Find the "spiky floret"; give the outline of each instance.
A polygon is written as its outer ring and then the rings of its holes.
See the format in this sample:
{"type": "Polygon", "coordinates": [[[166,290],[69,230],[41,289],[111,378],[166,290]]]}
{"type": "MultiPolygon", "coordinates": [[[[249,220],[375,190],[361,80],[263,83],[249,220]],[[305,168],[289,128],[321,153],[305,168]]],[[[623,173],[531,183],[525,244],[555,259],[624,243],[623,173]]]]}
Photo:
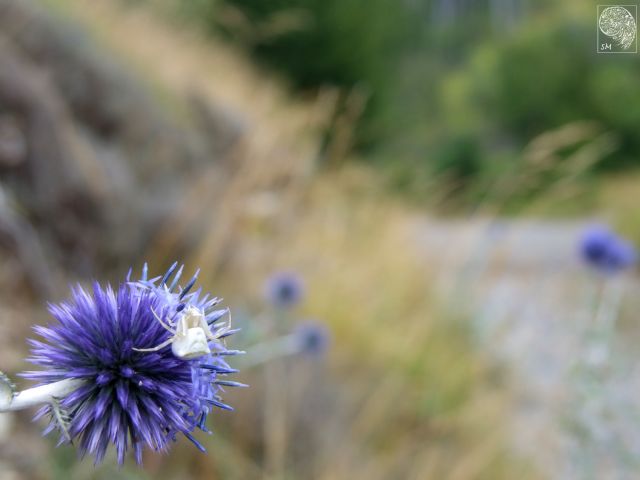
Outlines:
{"type": "MultiPolygon", "coordinates": [[[[66,379],[85,380],[76,390],[59,400],[57,405],[65,414],[66,430],[69,438],[76,441],[81,455],[94,454],[96,463],[103,459],[109,444],[115,445],[118,461],[122,463],[128,450],[133,449],[136,460],[140,464],[144,445],[158,451],[166,451],[171,440],[175,440],[178,433],[185,434],[202,452],[205,448],[191,435],[196,428],[207,431],[205,421],[212,407],[231,409],[218,397],[225,382],[218,377],[234,372],[223,359],[229,352],[222,342],[210,342],[212,354],[188,362],[175,357],[169,347],[151,353],[135,351],[133,347],[150,347],[162,343],[171,335],[154,317],[154,311],[171,318],[190,304],[210,308],[208,301],[199,300],[199,294],[181,295],[187,288],[178,288],[179,293],[171,293],[165,278],[159,283],[146,280],[146,267],[140,282],[122,284],[117,291],[94,283],[91,293],[78,286],[73,290],[71,300],[49,308],[58,323],[34,329],[45,341],[31,340],[32,352],[31,361],[44,369],[25,373],[25,377],[47,384],[66,379]]],[[[57,413],[50,404],[39,409],[36,417],[57,413]]],[[[57,423],[53,421],[44,433],[53,430],[57,423]]],[[[63,434],[59,443],[66,441],[63,434]]]]}

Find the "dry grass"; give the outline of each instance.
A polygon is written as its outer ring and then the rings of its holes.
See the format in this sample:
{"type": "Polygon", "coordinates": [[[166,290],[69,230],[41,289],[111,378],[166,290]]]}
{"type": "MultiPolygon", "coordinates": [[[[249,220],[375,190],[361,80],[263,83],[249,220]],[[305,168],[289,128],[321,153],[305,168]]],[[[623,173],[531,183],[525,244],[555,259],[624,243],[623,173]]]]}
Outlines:
{"type": "MultiPolygon", "coordinates": [[[[415,259],[421,258],[411,237],[411,215],[375,188],[370,173],[351,168],[321,176],[294,204],[274,201],[279,206],[270,217],[253,217],[250,211],[237,219],[234,246],[219,278],[205,279],[212,285],[223,281],[234,298],[245,300],[261,291],[261,282],[272,270],[295,269],[307,279],[309,295],[297,316],[321,319],[329,325],[335,338],[328,368],[320,377],[313,365],[285,362],[276,369],[256,370],[248,374],[253,392],[235,398],[246,420],[236,420],[224,429],[230,445],[239,445],[246,476],[256,468],[268,478],[407,478],[426,479],[525,478],[532,473],[513,460],[507,449],[501,420],[510,400],[507,386],[501,384],[500,372],[492,371],[472,343],[464,321],[442,307],[434,292],[433,271],[415,259]],[[309,426],[308,409],[318,409],[309,426]],[[275,386],[277,401],[269,400],[275,386]],[[279,444],[274,453],[269,441],[279,444]],[[264,439],[259,433],[266,428],[264,439]]],[[[208,251],[208,238],[217,238],[216,225],[212,225],[210,236],[204,235],[199,251],[208,251]]]]}
{"type": "MultiPolygon", "coordinates": [[[[304,104],[290,101],[279,82],[254,69],[238,52],[216,42],[206,43],[196,35],[179,30],[147,10],[138,8],[123,10],[116,1],[94,0],[89,8],[82,0],[47,0],[62,11],[90,27],[99,41],[133,64],[179,112],[185,94],[195,88],[212,102],[222,103],[246,116],[251,127],[241,151],[234,154],[235,172],[213,195],[210,191],[219,184],[213,173],[190,179],[194,187],[179,218],[167,220],[167,228],[150,247],[149,260],[158,265],[173,257],[172,248],[197,225],[199,233],[185,262],[205,267],[201,283],[248,311],[249,321],[259,322],[261,281],[272,271],[287,268],[300,272],[307,279],[309,296],[297,315],[326,321],[335,339],[327,363],[290,359],[243,374],[253,388],[231,395],[229,401],[238,407],[236,414],[220,414],[213,420],[220,433],[205,442],[212,453],[203,457],[182,441],[166,459],[148,454],[146,470],[151,478],[297,479],[514,479],[533,478],[532,472],[511,456],[503,430],[504,410],[510,407],[509,391],[471,342],[464,320],[442,308],[434,291],[434,273],[422,262],[409,237],[410,212],[385,194],[371,172],[349,167],[312,178],[308,175],[318,148],[317,131],[331,111],[331,96],[320,95],[316,103],[304,104]]],[[[70,478],[116,478],[108,467],[94,471],[58,458],[70,478]]],[[[116,475],[134,479],[133,470],[126,469],[116,475]]]]}
{"type": "Polygon", "coordinates": [[[640,231],[640,209],[638,209],[637,194],[640,175],[636,173],[628,173],[611,176],[607,178],[606,182],[601,183],[595,203],[594,210],[604,219],[609,221],[627,235],[637,235],[636,232],[640,231]]]}
{"type": "MultiPolygon", "coordinates": [[[[57,449],[54,457],[56,478],[80,478],[307,479],[514,479],[539,478],[509,451],[504,420],[512,400],[500,372],[490,367],[472,343],[465,321],[443,307],[434,291],[434,272],[420,261],[411,233],[413,216],[401,205],[384,196],[369,172],[349,168],[321,176],[293,202],[274,200],[270,215],[257,214],[236,198],[239,216],[232,227],[233,248],[217,274],[201,277],[206,287],[226,294],[230,304],[238,307],[240,324],[271,323],[274,334],[288,331],[298,318],[315,317],[330,326],[334,341],[326,362],[294,357],[244,371],[238,379],[252,384],[251,389],[230,393],[226,399],[238,409],[235,413],[220,412],[211,419],[216,433],[213,437],[199,436],[211,453],[203,456],[183,440],[165,457],[147,453],[144,472],[132,466],[117,472],[108,465],[95,469],[88,461],[77,463],[69,448],[57,449]],[[283,268],[297,269],[307,279],[308,297],[298,311],[279,319],[259,302],[263,279],[272,271],[283,268]]],[[[209,225],[188,265],[193,265],[210,244],[217,245],[216,224],[209,225]]],[[[234,338],[232,346],[243,348],[247,337],[234,338]]],[[[269,192],[277,199],[285,193],[269,192]]]]}
{"type": "Polygon", "coordinates": [[[121,57],[140,78],[144,79],[163,100],[179,114],[184,112],[183,99],[194,92],[215,105],[219,105],[236,113],[247,123],[249,130],[246,156],[253,159],[253,165],[268,164],[271,169],[279,170],[283,167],[303,176],[309,172],[316,153],[317,141],[316,134],[330,115],[335,99],[333,93],[320,94],[314,102],[297,102],[291,100],[279,79],[259,69],[245,59],[244,55],[232,47],[209,38],[205,40],[192,29],[170,22],[151,9],[133,6],[124,7],[121,2],[110,0],[93,0],[90,6],[82,0],[45,0],[63,15],[86,26],[98,42],[121,57]]]}

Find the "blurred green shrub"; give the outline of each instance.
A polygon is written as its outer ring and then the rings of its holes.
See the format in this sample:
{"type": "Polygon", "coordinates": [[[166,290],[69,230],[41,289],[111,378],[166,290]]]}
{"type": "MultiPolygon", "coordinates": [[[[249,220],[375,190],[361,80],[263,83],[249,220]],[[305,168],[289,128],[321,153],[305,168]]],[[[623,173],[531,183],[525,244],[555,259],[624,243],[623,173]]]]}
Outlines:
{"type": "MultiPolygon", "coordinates": [[[[635,130],[640,120],[640,92],[631,85],[640,73],[640,66],[631,56],[597,55],[593,43],[593,18],[567,18],[549,7],[541,19],[525,19],[519,28],[508,34],[485,35],[474,44],[469,43],[454,63],[440,57],[438,52],[426,52],[407,68],[404,83],[416,87],[419,78],[428,79],[428,88],[407,88],[397,96],[393,113],[404,125],[379,150],[379,160],[382,165],[394,164],[391,170],[395,176],[405,164],[409,170],[421,169],[441,180],[447,195],[452,194],[474,205],[479,199],[495,201],[508,208],[516,204],[524,207],[534,199],[572,183],[565,196],[576,193],[580,182],[586,187],[590,176],[613,170],[639,166],[640,140],[635,130]],[[592,122],[591,135],[574,139],[570,137],[545,157],[544,165],[532,164],[530,148],[540,138],[577,123],[592,122]]],[[[413,187],[405,181],[399,183],[420,195],[424,190],[424,183],[413,187]]],[[[413,173],[412,177],[423,183],[424,176],[413,173]]]]}
{"type": "MultiPolygon", "coordinates": [[[[600,149],[602,157],[591,163],[582,174],[638,165],[640,139],[635,130],[640,121],[640,93],[633,83],[640,73],[640,65],[632,55],[596,55],[594,43],[594,12],[574,0],[567,3],[544,2],[529,10],[510,25],[501,25],[494,4],[479,4],[458,9],[454,17],[443,20],[438,13],[446,2],[417,2],[384,0],[196,0],[187,6],[210,28],[247,47],[258,60],[284,73],[296,89],[310,90],[327,84],[366,92],[367,104],[362,117],[354,122],[355,139],[352,143],[364,159],[386,169],[393,185],[419,197],[428,189],[428,177],[445,188],[449,194],[474,202],[501,176],[523,165],[525,148],[536,137],[574,122],[589,121],[616,137],[616,149],[600,149]]],[[[570,151],[553,156],[558,173],[546,176],[554,181],[567,169],[561,165],[570,151]]],[[[528,190],[534,196],[545,192],[544,186],[528,190]]]]}
{"type": "Polygon", "coordinates": [[[640,73],[640,66],[637,62],[616,56],[596,55],[592,48],[593,30],[591,23],[578,24],[563,19],[529,27],[505,45],[495,45],[495,62],[489,75],[491,81],[480,88],[484,105],[492,107],[490,111],[496,126],[516,139],[518,147],[547,131],[577,121],[596,121],[606,130],[614,132],[622,139],[619,150],[600,166],[606,168],[630,165],[640,152],[640,145],[636,131],[640,118],[640,94],[632,85],[640,73]]]}
{"type": "Polygon", "coordinates": [[[508,42],[492,45],[496,53],[490,76],[491,82],[486,84],[480,93],[485,103],[492,107],[490,114],[500,127],[522,141],[526,141],[548,129],[555,128],[569,122],[589,117],[589,100],[585,83],[590,67],[588,58],[590,51],[586,47],[589,41],[588,32],[569,30],[565,23],[555,28],[534,29],[524,32],[508,42]]]}
{"type": "Polygon", "coordinates": [[[219,32],[247,48],[257,60],[285,74],[295,88],[305,90],[327,85],[341,87],[347,90],[356,87],[369,93],[367,106],[360,127],[364,126],[356,140],[358,144],[366,143],[365,138],[372,139],[372,133],[366,133],[367,121],[387,102],[396,63],[415,24],[407,9],[392,0],[197,0],[187,8],[212,30],[219,32]]]}

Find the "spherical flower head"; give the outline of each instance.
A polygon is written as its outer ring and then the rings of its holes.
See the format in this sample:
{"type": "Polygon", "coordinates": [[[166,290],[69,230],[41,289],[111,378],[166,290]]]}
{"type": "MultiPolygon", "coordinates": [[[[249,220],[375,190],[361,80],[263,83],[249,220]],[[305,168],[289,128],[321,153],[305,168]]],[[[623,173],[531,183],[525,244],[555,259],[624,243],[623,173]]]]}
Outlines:
{"type": "Polygon", "coordinates": [[[294,331],[294,335],[298,346],[298,351],[303,354],[316,357],[324,355],[330,346],[331,340],[331,336],[327,327],[322,323],[315,321],[309,321],[304,323],[299,324],[294,331]]]}
{"type": "Polygon", "coordinates": [[[594,225],[584,230],[580,243],[580,250],[583,260],[589,265],[603,273],[616,273],[634,265],[637,259],[636,249],[629,242],[617,235],[604,225],[594,225]]]}
{"type": "MultiPolygon", "coordinates": [[[[125,282],[115,291],[109,286],[104,287],[95,282],[91,292],[76,286],[69,301],[49,307],[57,323],[34,329],[45,341],[32,340],[32,362],[44,368],[40,371],[27,372],[24,376],[48,384],[67,379],[83,381],[79,387],[60,400],[59,404],[69,417],[68,436],[77,444],[80,454],[93,453],[96,463],[102,460],[110,443],[115,446],[118,462],[122,463],[128,450],[133,449],[137,463],[141,463],[143,444],[157,451],[166,451],[178,433],[182,433],[200,449],[205,450],[192,434],[196,427],[206,431],[206,417],[212,407],[231,409],[219,400],[222,385],[236,386],[234,382],[221,381],[217,376],[233,373],[222,357],[228,352],[222,342],[211,342],[211,353],[204,357],[187,361],[176,357],[169,346],[150,352],[144,352],[137,349],[156,347],[173,336],[156,318],[156,313],[168,320],[179,314],[189,300],[185,295],[182,303],[176,304],[164,284],[159,288],[141,288],[135,283],[125,282]]],[[[41,408],[36,418],[52,412],[50,405],[41,408]]],[[[45,433],[55,427],[53,421],[45,433]]]]}
{"type": "Polygon", "coordinates": [[[629,242],[623,239],[619,238],[611,245],[611,261],[612,269],[620,270],[632,267],[637,261],[637,253],[635,247],[629,242]]]}
{"type": "Polygon", "coordinates": [[[583,259],[589,264],[595,266],[603,265],[607,261],[610,243],[614,240],[614,235],[607,227],[600,225],[593,225],[585,230],[582,235],[580,247],[583,259]]]}
{"type": "Polygon", "coordinates": [[[265,289],[265,299],[274,306],[280,308],[290,308],[298,304],[304,296],[304,282],[300,276],[294,272],[283,271],[274,274],[266,280],[265,289]]]}

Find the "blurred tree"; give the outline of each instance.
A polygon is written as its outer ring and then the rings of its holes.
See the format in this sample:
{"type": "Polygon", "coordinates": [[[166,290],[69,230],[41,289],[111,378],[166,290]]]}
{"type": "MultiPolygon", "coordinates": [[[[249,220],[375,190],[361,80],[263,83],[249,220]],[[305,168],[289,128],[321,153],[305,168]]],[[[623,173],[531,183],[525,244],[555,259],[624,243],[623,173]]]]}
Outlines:
{"type": "Polygon", "coordinates": [[[368,120],[376,115],[389,100],[390,87],[397,65],[408,40],[415,37],[417,24],[406,7],[395,0],[277,0],[266,2],[259,0],[199,0],[190,7],[207,26],[246,46],[258,60],[286,74],[295,88],[306,90],[331,85],[349,90],[356,86],[363,91],[371,92],[363,117],[364,121],[355,142],[360,146],[373,143],[375,133],[367,130],[368,120]]]}
{"type": "MultiPolygon", "coordinates": [[[[617,150],[603,149],[607,156],[591,164],[590,171],[638,165],[640,141],[634,130],[640,119],[640,95],[633,83],[640,72],[640,64],[624,56],[596,55],[593,46],[594,24],[593,11],[576,0],[565,2],[514,0],[403,0],[273,0],[196,0],[191,6],[208,27],[246,46],[259,60],[285,74],[295,88],[307,91],[329,84],[345,90],[336,108],[336,117],[327,134],[327,156],[346,156],[350,147],[366,154],[360,157],[388,169],[396,184],[406,190],[425,191],[424,178],[442,176],[456,184],[455,191],[473,190],[476,180],[484,183],[523,163],[522,152],[533,138],[574,122],[593,121],[616,137],[617,150]],[[360,92],[364,107],[345,121],[341,112],[347,111],[345,100],[353,90],[360,92]],[[347,135],[340,131],[346,123],[354,130],[347,135]]],[[[567,151],[555,157],[562,173],[562,159],[573,152],[567,151]]]]}

